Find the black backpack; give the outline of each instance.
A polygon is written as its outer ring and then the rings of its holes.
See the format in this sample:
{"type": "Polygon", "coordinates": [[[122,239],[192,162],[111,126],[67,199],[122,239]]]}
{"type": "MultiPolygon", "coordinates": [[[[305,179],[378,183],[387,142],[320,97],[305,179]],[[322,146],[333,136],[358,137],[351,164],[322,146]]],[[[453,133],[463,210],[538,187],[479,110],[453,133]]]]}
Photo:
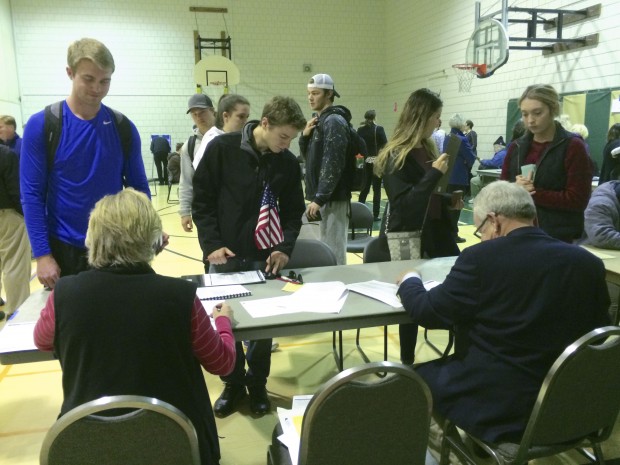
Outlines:
{"type": "MultiPolygon", "coordinates": [[[[51,170],[59,144],[62,127],[62,117],[63,101],[59,101],[45,107],[44,116],[44,132],[47,139],[47,162],[48,172],[51,170]]],[[[124,156],[126,161],[130,156],[132,137],[131,126],[128,119],[121,113],[113,109],[108,107],[113,113],[115,117],[114,120],[119,135],[124,156]]]]}
{"type": "Polygon", "coordinates": [[[349,123],[349,129],[350,139],[347,149],[347,153],[345,169],[345,174],[349,190],[354,191],[360,191],[364,189],[366,177],[365,174],[365,160],[368,156],[368,151],[365,141],[349,123]]]}
{"type": "Polygon", "coordinates": [[[344,117],[347,122],[349,133],[349,142],[347,146],[347,151],[343,176],[346,186],[349,191],[360,191],[364,189],[365,181],[365,160],[368,156],[368,152],[366,144],[362,137],[360,136],[350,123],[350,112],[344,107],[339,105],[328,107],[321,116],[333,113],[339,114],[344,117]],[[345,109],[348,116],[344,116],[336,110],[339,107],[345,109]]]}

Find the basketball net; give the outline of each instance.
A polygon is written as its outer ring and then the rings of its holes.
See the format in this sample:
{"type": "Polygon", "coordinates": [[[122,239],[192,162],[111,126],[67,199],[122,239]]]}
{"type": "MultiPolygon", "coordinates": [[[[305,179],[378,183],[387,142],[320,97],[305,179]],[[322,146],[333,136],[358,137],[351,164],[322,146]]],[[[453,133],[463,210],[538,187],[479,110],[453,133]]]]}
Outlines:
{"type": "Polygon", "coordinates": [[[457,77],[459,86],[459,92],[471,92],[471,84],[475,75],[484,74],[484,72],[479,68],[486,67],[485,65],[471,64],[457,64],[451,65],[457,77]]]}

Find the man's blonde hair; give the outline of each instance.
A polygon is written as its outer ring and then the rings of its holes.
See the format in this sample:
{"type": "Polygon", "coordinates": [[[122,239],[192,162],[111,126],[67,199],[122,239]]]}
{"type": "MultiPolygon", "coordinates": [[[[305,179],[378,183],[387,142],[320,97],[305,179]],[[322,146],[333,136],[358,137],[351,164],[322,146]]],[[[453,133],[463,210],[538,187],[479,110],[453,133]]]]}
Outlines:
{"type": "Polygon", "coordinates": [[[98,40],[90,38],[83,38],[74,42],[69,46],[67,54],[67,63],[71,70],[75,72],[80,61],[86,59],[91,61],[96,64],[99,68],[114,71],[115,69],[115,64],[112,54],[106,46],[98,40]]]}
{"type": "Polygon", "coordinates": [[[151,262],[160,243],[162,235],[162,224],[159,216],[146,195],[130,188],[128,188],[114,195],[107,195],[97,202],[91,213],[85,242],[88,249],[88,262],[94,268],[101,268],[116,265],[124,265],[147,264],[151,262]]]}

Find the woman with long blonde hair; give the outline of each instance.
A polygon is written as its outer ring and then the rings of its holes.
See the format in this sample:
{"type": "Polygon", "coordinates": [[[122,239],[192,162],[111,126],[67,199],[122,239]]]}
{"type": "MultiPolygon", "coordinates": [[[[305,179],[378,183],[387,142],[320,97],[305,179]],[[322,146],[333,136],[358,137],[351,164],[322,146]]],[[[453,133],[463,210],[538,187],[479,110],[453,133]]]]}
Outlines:
{"type": "MultiPolygon", "coordinates": [[[[437,148],[431,137],[434,129],[438,126],[443,104],[438,94],[426,89],[418,89],[410,95],[404,107],[392,137],[380,153],[375,163],[375,175],[384,177],[384,185],[389,201],[387,228],[391,232],[404,231],[421,231],[421,255],[425,258],[459,255],[459,250],[452,235],[449,211],[452,207],[450,195],[435,193],[437,184],[448,168],[448,154],[437,154],[437,148]]],[[[417,334],[417,325],[408,324],[399,326],[401,353],[401,361],[406,364],[413,364],[417,334]]]]}

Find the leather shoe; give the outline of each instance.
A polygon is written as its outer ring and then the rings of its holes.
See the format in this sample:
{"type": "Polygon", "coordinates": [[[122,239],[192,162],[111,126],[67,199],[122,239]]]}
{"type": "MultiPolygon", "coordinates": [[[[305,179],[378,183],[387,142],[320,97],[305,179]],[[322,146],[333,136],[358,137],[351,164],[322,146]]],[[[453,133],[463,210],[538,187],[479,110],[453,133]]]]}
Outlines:
{"type": "Polygon", "coordinates": [[[461,237],[457,236],[455,240],[456,243],[465,243],[466,241],[466,239],[461,237]]]}
{"type": "Polygon", "coordinates": [[[248,388],[250,399],[250,406],[251,412],[257,415],[263,415],[269,412],[271,406],[265,386],[252,386],[248,388]]]}
{"type": "Polygon", "coordinates": [[[246,386],[226,383],[224,390],[220,396],[215,402],[213,410],[218,417],[226,417],[235,411],[238,404],[246,395],[246,391],[245,387],[246,386]]]}

